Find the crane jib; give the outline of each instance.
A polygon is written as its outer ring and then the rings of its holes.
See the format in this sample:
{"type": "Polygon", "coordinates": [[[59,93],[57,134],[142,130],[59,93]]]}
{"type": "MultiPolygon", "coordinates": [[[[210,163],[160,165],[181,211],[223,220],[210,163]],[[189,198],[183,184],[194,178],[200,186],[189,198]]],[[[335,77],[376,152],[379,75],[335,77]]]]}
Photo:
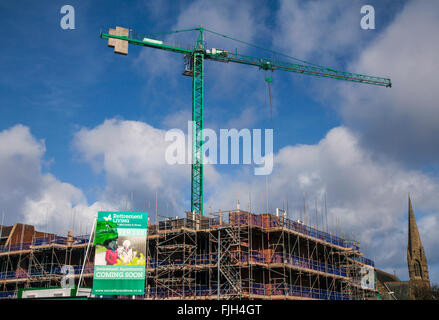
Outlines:
{"type": "Polygon", "coordinates": [[[145,41],[126,37],[113,35],[105,33],[101,33],[101,38],[105,39],[112,38],[128,41],[128,43],[137,45],[150,47],[152,48],[161,49],[167,51],[172,51],[177,53],[188,54],[192,54],[196,51],[192,50],[168,45],[159,43],[160,42],[145,41]]]}
{"type": "MultiPolygon", "coordinates": [[[[387,87],[392,87],[391,80],[387,78],[374,77],[358,74],[347,73],[328,68],[324,69],[329,72],[325,72],[296,67],[292,67],[284,65],[271,63],[266,59],[258,59],[261,61],[255,61],[237,58],[236,57],[218,56],[207,53],[205,58],[222,62],[233,62],[257,66],[265,70],[280,70],[317,76],[362,83],[387,87]]],[[[160,41],[152,39],[143,39],[146,41],[103,33],[101,35],[102,38],[114,38],[127,41],[132,44],[139,45],[180,53],[192,55],[196,50],[193,50],[167,45],[160,41]]]]}

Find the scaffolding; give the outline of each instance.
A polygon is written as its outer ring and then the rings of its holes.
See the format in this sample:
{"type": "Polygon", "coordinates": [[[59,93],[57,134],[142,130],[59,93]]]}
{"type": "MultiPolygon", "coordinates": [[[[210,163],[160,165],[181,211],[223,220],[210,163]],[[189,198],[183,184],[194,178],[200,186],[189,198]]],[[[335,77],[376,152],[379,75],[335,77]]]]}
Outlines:
{"type": "MultiPolygon", "coordinates": [[[[285,214],[275,214],[269,213],[257,214],[238,209],[227,211],[213,212],[207,217],[188,212],[184,218],[166,219],[147,225],[145,294],[135,299],[191,299],[195,300],[210,299],[273,299],[295,300],[300,299],[357,300],[375,298],[378,292],[375,288],[369,288],[361,285],[363,267],[373,268],[375,263],[362,255],[358,242],[328,233],[287,218],[285,214]]],[[[39,288],[60,287],[66,273],[63,267],[71,265],[76,286],[84,264],[81,287],[92,287],[94,250],[85,258],[90,235],[74,237],[70,232],[67,238],[54,235],[44,237],[33,237],[31,241],[0,247],[0,298],[14,297],[19,288],[39,288]]]]}
{"type": "Polygon", "coordinates": [[[148,226],[147,247],[148,245],[147,274],[145,299],[311,299],[352,300],[365,299],[375,296],[377,290],[361,287],[361,267],[365,265],[373,266],[373,261],[363,257],[358,242],[341,238],[305,225],[299,221],[294,221],[282,216],[271,214],[255,214],[237,209],[229,211],[211,213],[209,218],[188,212],[185,219],[168,219],[157,224],[148,226]]]}
{"type": "MultiPolygon", "coordinates": [[[[81,273],[86,248],[88,244],[88,240],[87,236],[80,236],[74,237],[70,232],[68,237],[62,237],[50,234],[43,237],[36,237],[33,234],[31,242],[22,242],[5,246],[0,246],[0,298],[16,298],[19,289],[46,288],[61,287],[67,275],[70,279],[77,283],[81,273]]],[[[91,286],[94,264],[89,262],[85,267],[83,276],[87,285],[91,286]]]]}

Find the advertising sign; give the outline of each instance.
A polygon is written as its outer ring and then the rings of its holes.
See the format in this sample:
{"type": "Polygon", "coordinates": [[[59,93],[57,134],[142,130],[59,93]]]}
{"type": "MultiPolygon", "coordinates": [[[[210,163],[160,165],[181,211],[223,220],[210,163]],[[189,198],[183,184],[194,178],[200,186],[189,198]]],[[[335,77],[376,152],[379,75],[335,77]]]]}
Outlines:
{"type": "Polygon", "coordinates": [[[95,247],[95,261],[93,283],[93,294],[98,295],[143,295],[145,286],[146,246],[147,224],[147,212],[117,212],[99,211],[97,220],[93,244],[95,247]]]}

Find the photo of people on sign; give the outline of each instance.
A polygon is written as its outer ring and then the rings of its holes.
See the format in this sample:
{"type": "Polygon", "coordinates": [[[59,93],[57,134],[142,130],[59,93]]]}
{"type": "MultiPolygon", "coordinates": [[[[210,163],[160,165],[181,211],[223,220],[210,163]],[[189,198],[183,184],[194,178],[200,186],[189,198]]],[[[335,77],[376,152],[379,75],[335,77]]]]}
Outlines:
{"type": "Polygon", "coordinates": [[[110,239],[101,245],[96,245],[95,252],[95,265],[145,265],[146,261],[146,254],[145,239],[141,237],[119,237],[117,238],[110,239]]]}

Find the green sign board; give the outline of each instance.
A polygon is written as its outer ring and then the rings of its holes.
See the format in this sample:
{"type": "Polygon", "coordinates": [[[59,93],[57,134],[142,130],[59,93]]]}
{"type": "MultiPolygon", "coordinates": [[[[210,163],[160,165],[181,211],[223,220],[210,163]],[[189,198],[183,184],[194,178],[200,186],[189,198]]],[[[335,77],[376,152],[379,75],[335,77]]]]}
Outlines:
{"type": "Polygon", "coordinates": [[[145,286],[146,245],[147,227],[147,212],[117,212],[99,211],[97,220],[93,244],[95,247],[95,262],[93,282],[93,294],[98,295],[143,295],[145,286]]]}

